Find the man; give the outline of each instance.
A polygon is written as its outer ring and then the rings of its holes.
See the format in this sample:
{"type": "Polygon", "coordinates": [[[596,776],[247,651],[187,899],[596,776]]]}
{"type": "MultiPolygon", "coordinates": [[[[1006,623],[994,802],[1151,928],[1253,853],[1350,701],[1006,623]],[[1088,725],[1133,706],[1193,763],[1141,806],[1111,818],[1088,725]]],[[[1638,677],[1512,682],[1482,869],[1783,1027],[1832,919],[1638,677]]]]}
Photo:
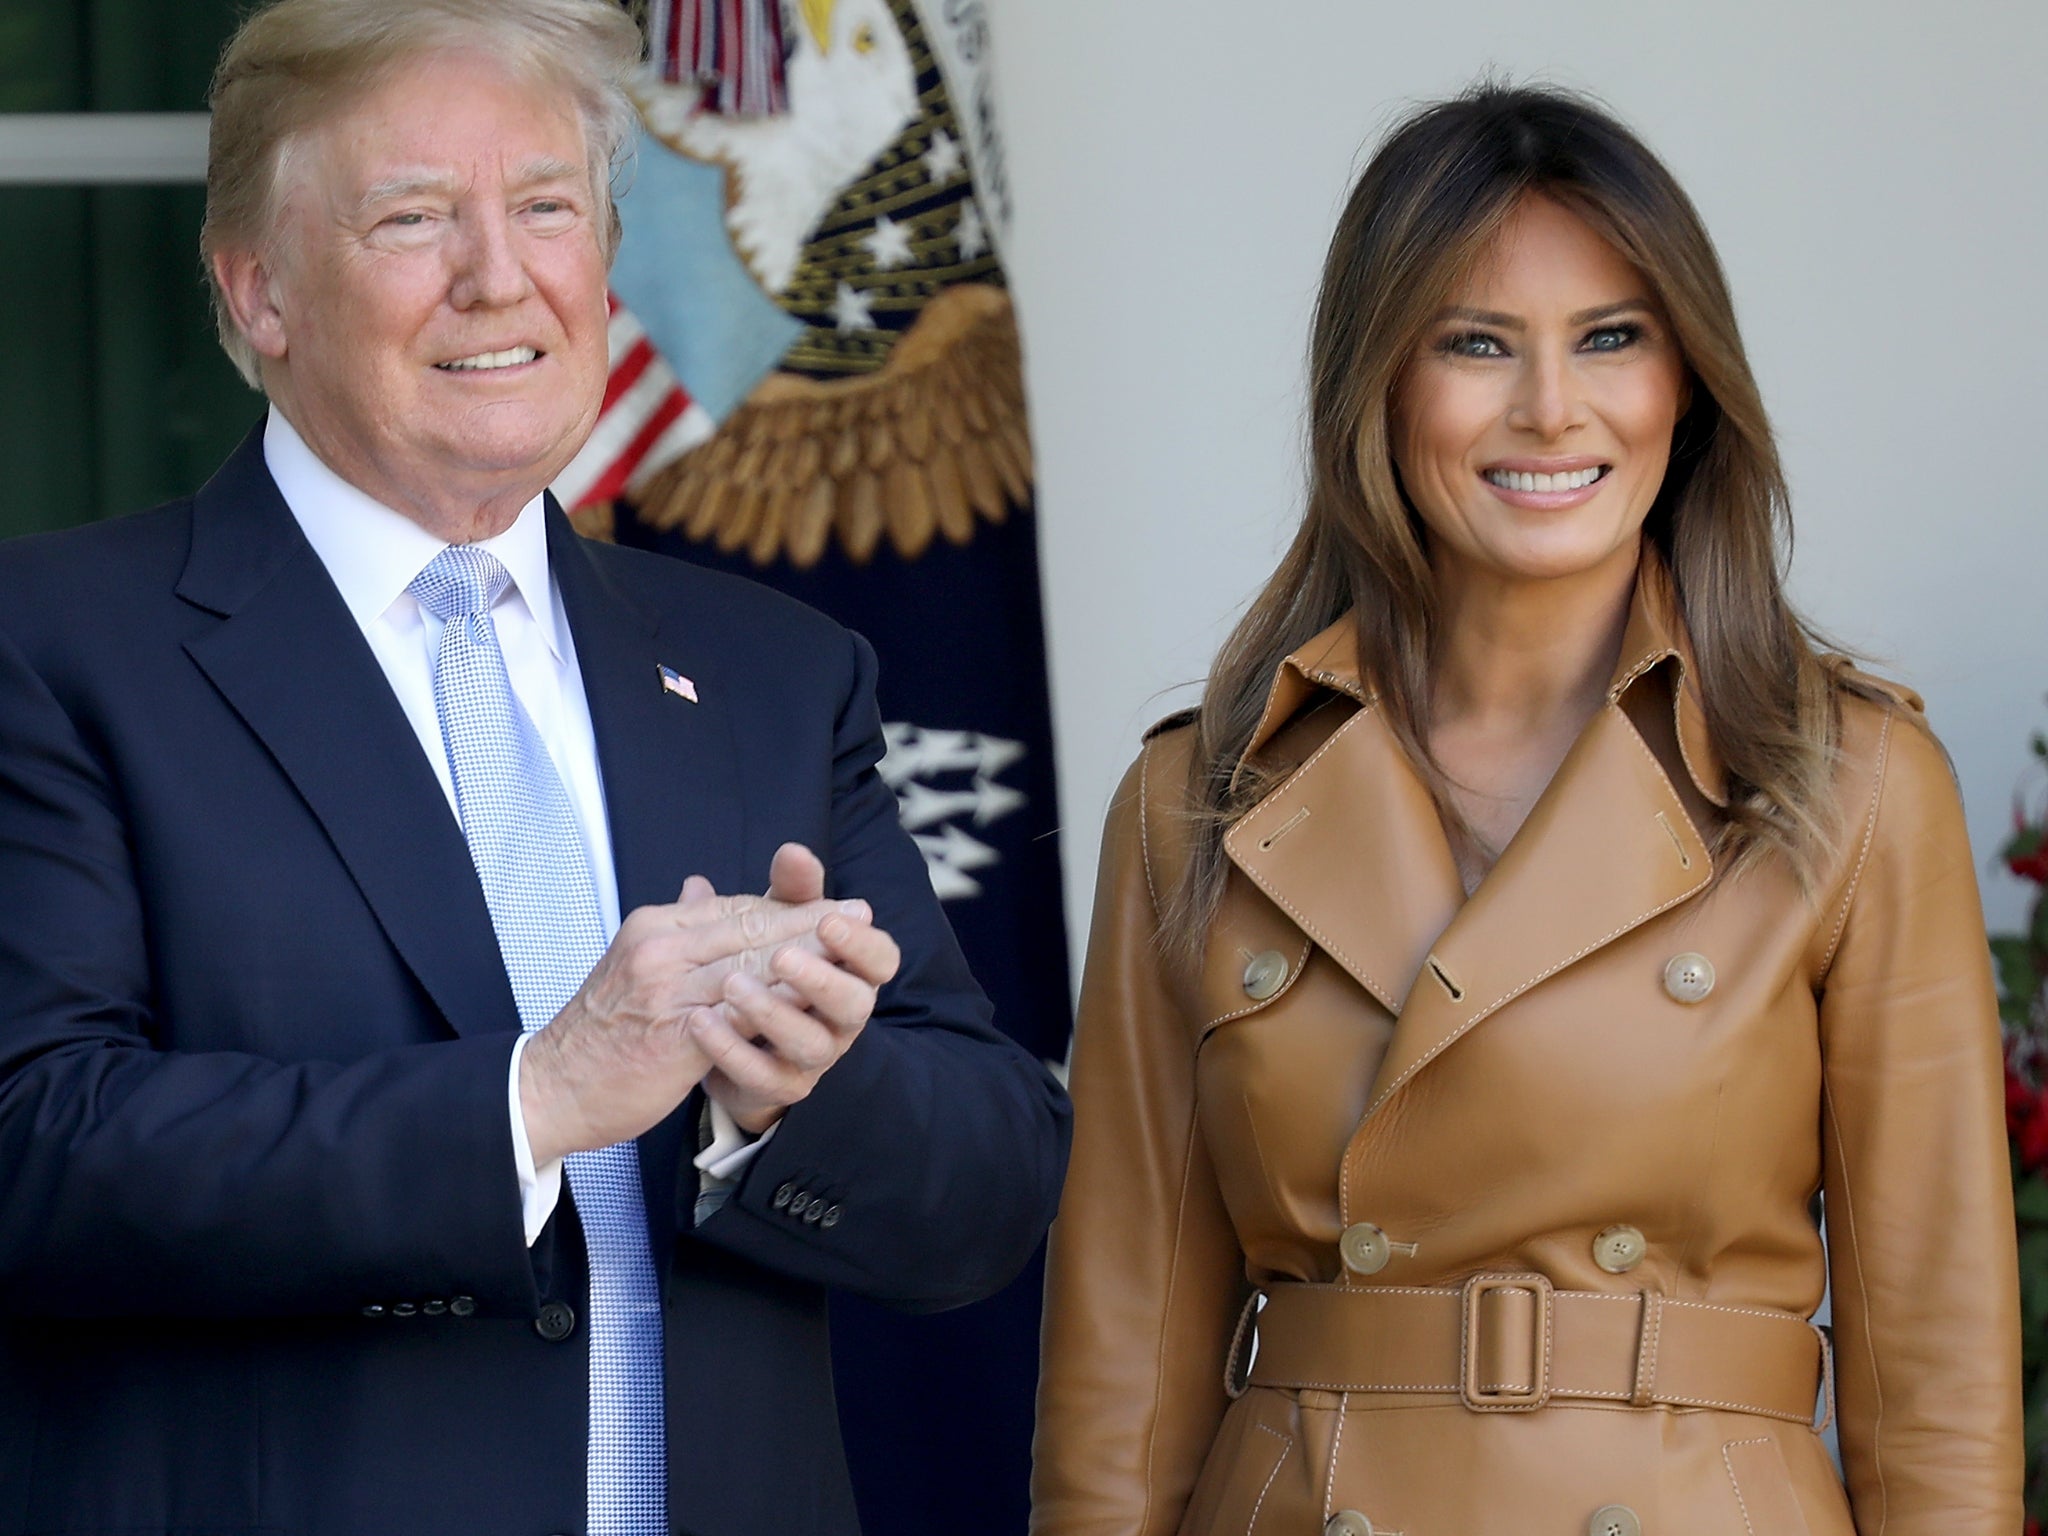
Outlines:
{"type": "Polygon", "coordinates": [[[855,1522],[832,1417],[823,1288],[835,1284],[913,1308],[954,1305],[995,1289],[1025,1261],[1050,1218],[1065,1154],[1066,1103],[1046,1073],[993,1030],[875,768],[882,745],[866,645],[786,599],[678,563],[578,542],[543,491],[589,432],[607,377],[605,269],[616,236],[608,186],[638,34],[607,0],[282,0],[244,25],[217,76],[206,246],[230,351],[271,399],[268,421],[197,495],[141,517],[0,549],[0,1531],[285,1532],[306,1536],[852,1532],[855,1522]]]}

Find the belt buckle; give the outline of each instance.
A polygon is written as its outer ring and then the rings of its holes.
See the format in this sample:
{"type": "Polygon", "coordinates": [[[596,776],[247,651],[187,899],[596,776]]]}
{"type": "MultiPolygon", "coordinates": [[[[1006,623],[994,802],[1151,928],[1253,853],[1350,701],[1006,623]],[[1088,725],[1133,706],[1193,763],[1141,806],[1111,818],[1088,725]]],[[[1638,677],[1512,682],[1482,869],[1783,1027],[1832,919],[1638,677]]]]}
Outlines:
{"type": "Polygon", "coordinates": [[[1534,1273],[1476,1274],[1464,1285],[1461,1300],[1460,1395],[1469,1410],[1489,1412],[1530,1412],[1544,1407],[1549,1399],[1552,1344],[1553,1288],[1547,1277],[1534,1273]],[[1531,1385],[1527,1388],[1488,1386],[1481,1382],[1481,1299],[1493,1291],[1527,1291],[1535,1300],[1536,1316],[1531,1333],[1531,1385]]]}

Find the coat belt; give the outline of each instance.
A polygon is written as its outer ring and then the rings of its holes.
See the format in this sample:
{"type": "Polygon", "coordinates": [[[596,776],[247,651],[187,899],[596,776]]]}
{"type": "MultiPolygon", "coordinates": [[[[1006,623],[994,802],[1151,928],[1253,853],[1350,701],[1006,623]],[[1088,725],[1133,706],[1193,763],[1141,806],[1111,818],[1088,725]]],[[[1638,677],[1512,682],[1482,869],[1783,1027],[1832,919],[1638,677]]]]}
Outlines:
{"type": "Polygon", "coordinates": [[[1454,1395],[1476,1412],[1527,1412],[1561,1401],[1728,1410],[1811,1424],[1818,1396],[1826,1395],[1821,1428],[1832,1415],[1832,1362],[1827,1338],[1817,1326],[1790,1312],[1661,1297],[1657,1294],[1557,1290],[1537,1274],[1481,1274],[1456,1289],[1275,1284],[1256,1316],[1256,1350],[1247,1376],[1239,1376],[1240,1336],[1229,1366],[1233,1394],[1245,1386],[1384,1395],[1414,1403],[1432,1392],[1454,1395]]]}

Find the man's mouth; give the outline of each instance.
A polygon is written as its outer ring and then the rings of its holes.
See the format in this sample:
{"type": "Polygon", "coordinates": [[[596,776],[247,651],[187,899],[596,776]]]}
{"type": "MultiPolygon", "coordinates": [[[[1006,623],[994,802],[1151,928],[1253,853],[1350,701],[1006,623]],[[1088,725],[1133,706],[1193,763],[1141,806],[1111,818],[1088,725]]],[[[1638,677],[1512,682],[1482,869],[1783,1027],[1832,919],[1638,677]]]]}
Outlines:
{"type": "Polygon", "coordinates": [[[535,348],[523,346],[500,351],[487,352],[433,365],[439,370],[451,372],[489,371],[520,366],[537,361],[542,354],[535,348]]]}
{"type": "Polygon", "coordinates": [[[1545,493],[1578,490],[1591,485],[1611,472],[1612,465],[1600,465],[1584,469],[1558,473],[1533,473],[1508,470],[1484,470],[1484,478],[1502,489],[1527,493],[1545,493]]]}

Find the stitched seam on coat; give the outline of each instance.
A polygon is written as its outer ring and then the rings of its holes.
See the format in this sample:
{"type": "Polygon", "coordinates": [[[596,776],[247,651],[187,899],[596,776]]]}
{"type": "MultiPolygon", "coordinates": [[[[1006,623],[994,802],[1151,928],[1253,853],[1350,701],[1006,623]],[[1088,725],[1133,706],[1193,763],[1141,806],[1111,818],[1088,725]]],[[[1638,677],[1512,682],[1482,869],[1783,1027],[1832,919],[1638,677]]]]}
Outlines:
{"type": "Polygon", "coordinates": [[[1835,927],[1815,978],[1816,985],[1823,982],[1830,971],[1845,932],[1847,919],[1873,846],[1878,813],[1886,777],[1889,739],[1895,710],[1886,709],[1880,731],[1870,802],[1863,837],[1856,864],[1843,894],[1835,927]]]}
{"type": "Polygon", "coordinates": [[[1870,1441],[1872,1467],[1878,1491],[1879,1513],[1877,1529],[1870,1536],[1882,1536],[1888,1522],[1888,1492],[1885,1485],[1881,1446],[1883,1410],[1882,1388],[1876,1352],[1869,1324],[1869,1294],[1861,1263],[1848,1164],[1831,1092],[1824,1073],[1822,1086],[1824,1115],[1841,1171],[1843,1233],[1856,1277],[1858,1300],[1863,1312],[1863,1344],[1869,1360],[1874,1404],[1870,1441]]]}
{"type": "Polygon", "coordinates": [[[1751,1439],[1724,1444],[1723,1459],[1742,1514],[1746,1531],[1755,1536],[1755,1528],[1751,1520],[1739,1481],[1736,1475],[1729,1452],[1738,1445],[1771,1444],[1769,1437],[1759,1437],[1751,1439]]]}
{"type": "Polygon", "coordinates": [[[1255,1530],[1261,1509],[1270,1490],[1293,1447],[1293,1440],[1262,1424],[1254,1424],[1254,1428],[1264,1431],[1282,1442],[1282,1450],[1259,1493],[1254,1505],[1246,1528],[1248,1536],[1255,1530]]]}
{"type": "Polygon", "coordinates": [[[1332,1516],[1334,1504],[1334,1485],[1341,1454],[1341,1445],[1348,1413],[1348,1393],[1340,1397],[1330,1456],[1330,1464],[1326,1480],[1323,1517],[1326,1524],[1332,1516]]]}
{"type": "Polygon", "coordinates": [[[1645,1403],[1654,1400],[1654,1389],[1663,1314],[1663,1299],[1652,1292],[1645,1292],[1642,1303],[1645,1311],[1643,1336],[1639,1345],[1633,1389],[1629,1395],[1630,1401],[1645,1403]]]}
{"type": "Polygon", "coordinates": [[[1141,1508],[1140,1529],[1147,1524],[1154,1494],[1154,1468],[1162,1410],[1162,1395],[1165,1383],[1164,1363],[1168,1356],[1168,1338],[1179,1271],[1179,1259],[1183,1246],[1181,1239],[1185,1231],[1188,1190],[1192,1174],[1194,1140],[1199,1132],[1198,1117],[1191,1114],[1183,1154],[1182,1180],[1176,1208],[1175,1239],[1162,1307],[1155,1357],[1162,1365],[1155,1373],[1155,1393],[1152,1404],[1151,1423],[1146,1436],[1144,1498],[1141,1508]]]}
{"type": "Polygon", "coordinates": [[[1160,916],[1160,906],[1154,876],[1149,838],[1151,741],[1147,740],[1142,746],[1139,773],[1139,829],[1141,862],[1156,924],[1160,916]]]}

